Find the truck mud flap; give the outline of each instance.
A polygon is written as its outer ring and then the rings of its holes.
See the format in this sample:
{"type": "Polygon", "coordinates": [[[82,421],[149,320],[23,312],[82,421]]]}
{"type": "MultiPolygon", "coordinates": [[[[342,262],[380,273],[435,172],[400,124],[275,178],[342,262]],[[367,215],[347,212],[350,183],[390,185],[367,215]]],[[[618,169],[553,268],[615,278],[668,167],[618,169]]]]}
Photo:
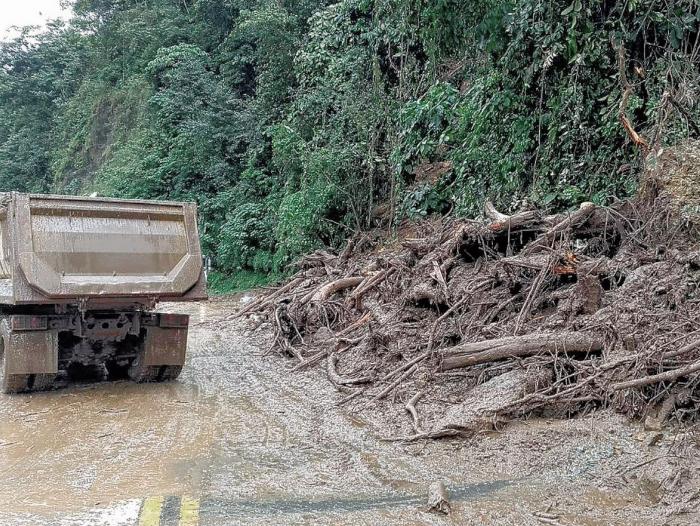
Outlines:
{"type": "Polygon", "coordinates": [[[187,343],[188,329],[185,325],[185,327],[147,327],[144,348],[143,365],[150,366],[175,365],[183,365],[185,361],[185,356],[187,343]]]}
{"type": "Polygon", "coordinates": [[[18,325],[10,320],[9,324],[6,320],[2,325],[2,335],[5,358],[5,374],[15,375],[38,374],[55,374],[58,370],[58,330],[34,330],[32,326],[13,331],[11,327],[18,325]]]}

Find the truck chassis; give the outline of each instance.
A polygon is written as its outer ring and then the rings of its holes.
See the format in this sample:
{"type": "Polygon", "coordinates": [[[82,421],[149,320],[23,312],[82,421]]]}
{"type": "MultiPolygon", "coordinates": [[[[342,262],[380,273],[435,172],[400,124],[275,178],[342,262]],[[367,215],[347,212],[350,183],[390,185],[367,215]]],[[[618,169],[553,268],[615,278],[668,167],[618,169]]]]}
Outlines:
{"type": "Polygon", "coordinates": [[[137,382],[152,382],[172,380],[180,375],[185,358],[189,319],[188,315],[137,311],[116,311],[112,310],[80,312],[77,308],[61,313],[46,313],[47,308],[36,307],[32,309],[6,309],[0,313],[0,390],[6,394],[50,389],[59,373],[64,371],[72,380],[129,378],[137,382]]]}

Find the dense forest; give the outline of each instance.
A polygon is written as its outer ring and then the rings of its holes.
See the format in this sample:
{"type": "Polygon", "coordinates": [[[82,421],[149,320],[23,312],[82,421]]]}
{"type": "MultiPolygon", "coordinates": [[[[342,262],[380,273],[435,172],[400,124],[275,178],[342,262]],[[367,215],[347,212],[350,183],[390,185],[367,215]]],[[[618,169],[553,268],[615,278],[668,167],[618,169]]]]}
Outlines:
{"type": "Polygon", "coordinates": [[[52,23],[45,30],[26,28],[19,37],[0,45],[0,189],[198,201],[203,244],[221,272],[253,271],[263,274],[280,271],[291,261],[320,246],[336,246],[358,229],[434,214],[474,215],[488,196],[504,211],[534,205],[563,210],[584,200],[605,203],[633,192],[648,151],[700,135],[700,3],[696,0],[289,0],[74,0],[72,20],[52,23]]]}

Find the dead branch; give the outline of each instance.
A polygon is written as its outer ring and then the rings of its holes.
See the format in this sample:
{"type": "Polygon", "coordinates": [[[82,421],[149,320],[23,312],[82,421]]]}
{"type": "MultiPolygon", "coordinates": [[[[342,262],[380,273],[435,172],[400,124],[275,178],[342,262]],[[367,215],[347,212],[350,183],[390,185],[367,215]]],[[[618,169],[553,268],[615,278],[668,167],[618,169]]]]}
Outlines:
{"type": "Polygon", "coordinates": [[[589,218],[596,208],[596,204],[589,202],[585,202],[580,205],[580,208],[555,225],[539,238],[523,249],[520,254],[524,256],[527,256],[551,246],[552,242],[560,235],[566,231],[582,224],[589,218]]]}
{"type": "Polygon", "coordinates": [[[335,352],[328,355],[327,364],[327,374],[332,383],[339,386],[363,384],[372,382],[373,380],[372,376],[346,377],[340,375],[337,371],[337,362],[338,358],[335,352]]]}
{"type": "Polygon", "coordinates": [[[376,274],[363,280],[353,292],[347,297],[347,305],[353,305],[359,310],[362,296],[371,290],[389,277],[396,269],[386,269],[376,273],[376,274]]]}
{"type": "Polygon", "coordinates": [[[386,381],[399,374],[412,366],[417,364],[426,359],[431,355],[431,351],[424,353],[405,363],[400,366],[392,371],[382,378],[382,381],[386,381]]]}
{"type": "Polygon", "coordinates": [[[423,395],[425,390],[420,390],[409,399],[405,406],[406,411],[411,415],[412,419],[412,424],[415,432],[419,434],[424,432],[420,425],[420,421],[417,412],[416,408],[416,404],[423,395]]]}
{"type": "Polygon", "coordinates": [[[295,278],[285,285],[279,288],[272,293],[266,296],[264,296],[250,303],[243,309],[227,318],[227,320],[232,320],[247,315],[247,314],[256,310],[262,310],[283,294],[293,289],[306,280],[302,277],[295,278]]]}
{"type": "Polygon", "coordinates": [[[611,386],[615,390],[619,390],[648,385],[667,381],[671,381],[694,373],[700,371],[700,360],[699,360],[689,365],[668,371],[631,380],[616,383],[611,386]]]}
{"type": "Polygon", "coordinates": [[[626,132],[634,144],[642,149],[645,154],[649,151],[649,143],[635,131],[630,119],[626,116],[626,108],[628,99],[633,92],[633,89],[627,78],[626,71],[626,67],[625,48],[621,43],[617,48],[618,54],[618,67],[620,75],[620,83],[623,92],[619,107],[619,118],[626,132]]]}
{"type": "MultiPolygon", "coordinates": [[[[312,366],[317,364],[327,357],[327,356],[333,349],[328,348],[318,352],[312,356],[305,359],[290,370],[293,372],[298,371],[312,366]]],[[[362,338],[350,339],[342,339],[338,339],[338,343],[334,352],[343,352],[360,342],[362,338]]]]}
{"type": "Polygon", "coordinates": [[[414,365],[397,379],[384,389],[377,394],[374,398],[375,400],[379,400],[385,397],[398,386],[402,382],[409,377],[416,371],[417,367],[418,366],[414,365]]]}
{"type": "Polygon", "coordinates": [[[541,218],[539,212],[532,210],[522,211],[509,216],[501,213],[495,209],[494,205],[488,200],[484,207],[485,215],[493,221],[488,225],[488,229],[494,233],[501,233],[509,231],[514,231],[526,226],[534,226],[541,218]]]}
{"type": "Polygon", "coordinates": [[[662,356],[664,360],[684,355],[693,351],[700,348],[700,337],[690,343],[674,351],[665,352],[662,356]]]}

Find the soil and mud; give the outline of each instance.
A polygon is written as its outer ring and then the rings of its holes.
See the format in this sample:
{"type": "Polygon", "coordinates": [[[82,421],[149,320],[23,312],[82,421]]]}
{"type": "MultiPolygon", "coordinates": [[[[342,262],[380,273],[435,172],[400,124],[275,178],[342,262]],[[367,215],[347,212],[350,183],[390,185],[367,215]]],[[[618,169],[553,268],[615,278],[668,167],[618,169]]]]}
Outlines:
{"type": "Polygon", "coordinates": [[[452,438],[408,443],[387,441],[386,419],[381,412],[352,413],[338,403],[344,398],[327,380],[325,367],[290,373],[294,363],[273,353],[263,357],[272,342],[272,333],[263,328],[251,333],[241,321],[227,319],[251,298],[235,298],[202,304],[165,306],[165,310],[192,314],[188,362],[178,382],[139,386],[128,382],[74,385],[50,392],[0,397],[0,525],[136,525],[154,497],[162,497],[160,524],[177,524],[177,512],[168,514],[170,503],[188,502],[197,514],[189,513],[188,524],[216,525],[285,524],[561,524],[572,525],[695,524],[699,467],[698,437],[692,430],[652,432],[608,411],[592,412],[579,419],[564,421],[537,419],[511,424],[506,430],[486,432],[473,439],[452,438]],[[450,499],[450,516],[426,511],[430,486],[442,481],[450,499]]]}

